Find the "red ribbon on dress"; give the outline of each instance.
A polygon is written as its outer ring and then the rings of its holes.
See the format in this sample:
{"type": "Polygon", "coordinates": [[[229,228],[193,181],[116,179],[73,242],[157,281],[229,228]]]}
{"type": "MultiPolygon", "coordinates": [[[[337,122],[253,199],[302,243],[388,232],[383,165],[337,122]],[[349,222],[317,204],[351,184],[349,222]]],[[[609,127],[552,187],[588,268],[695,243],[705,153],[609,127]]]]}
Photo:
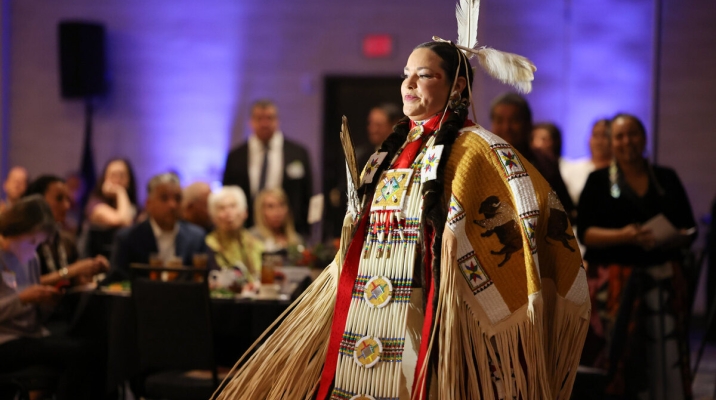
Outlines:
{"type": "MultiPolygon", "coordinates": [[[[415,140],[406,144],[397,160],[391,167],[391,169],[398,169],[407,168],[411,165],[421,148],[426,138],[436,129],[442,118],[442,113],[441,113],[434,116],[426,122],[422,124],[423,131],[421,137],[422,140],[415,140]]],[[[420,125],[410,120],[410,130],[411,130],[420,125]]],[[[449,115],[449,111],[445,116],[446,119],[449,115]]]]}
{"type": "Polygon", "coordinates": [[[367,222],[370,218],[368,213],[361,218],[360,223],[348,249],[339,281],[338,292],[331,329],[331,334],[329,338],[329,343],[319,388],[317,399],[326,399],[330,388],[334,378],[337,365],[339,348],[345,328],[346,320],[350,305],[354,283],[356,279],[361,256],[366,229],[367,222]]]}
{"type": "Polygon", "coordinates": [[[427,226],[425,234],[426,238],[426,253],[424,257],[426,284],[429,288],[427,297],[425,314],[421,336],[421,341],[414,376],[412,391],[412,398],[415,398],[416,391],[423,390],[423,394],[422,399],[427,398],[427,394],[425,391],[425,383],[427,379],[427,369],[424,371],[425,375],[421,376],[421,371],[423,363],[427,356],[428,347],[431,335],[433,311],[433,302],[435,289],[432,274],[432,248],[435,238],[435,232],[431,226],[427,226]]]}

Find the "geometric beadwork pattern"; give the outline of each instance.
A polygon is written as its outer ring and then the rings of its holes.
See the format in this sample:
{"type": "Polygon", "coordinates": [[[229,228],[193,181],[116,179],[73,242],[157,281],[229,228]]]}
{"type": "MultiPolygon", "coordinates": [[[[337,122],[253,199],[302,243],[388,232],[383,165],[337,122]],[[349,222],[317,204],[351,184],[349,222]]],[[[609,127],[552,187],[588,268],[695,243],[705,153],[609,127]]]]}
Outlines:
{"type": "Polygon", "coordinates": [[[523,230],[528,240],[531,252],[533,253],[537,251],[536,242],[536,234],[537,222],[539,215],[539,211],[534,211],[526,215],[520,216],[521,221],[523,226],[523,230]]]}
{"type": "Polygon", "coordinates": [[[526,175],[526,171],[514,148],[507,144],[495,144],[490,147],[496,155],[505,173],[505,175],[508,181],[526,175]]]}
{"type": "Polygon", "coordinates": [[[483,290],[492,283],[487,274],[482,267],[474,252],[471,252],[458,259],[458,265],[463,275],[468,283],[474,294],[476,294],[483,290]]]}
{"type": "Polygon", "coordinates": [[[371,206],[371,211],[382,210],[402,210],[406,196],[408,184],[413,173],[413,169],[395,169],[384,172],[378,184],[375,198],[371,206]]]}
{"type": "Polygon", "coordinates": [[[428,149],[423,161],[423,165],[421,173],[421,180],[424,184],[427,181],[437,179],[437,170],[441,159],[441,155],[444,147],[443,145],[437,145],[428,149]]]}
{"type": "Polygon", "coordinates": [[[451,195],[449,205],[447,218],[447,222],[451,227],[454,230],[456,224],[461,220],[465,218],[465,212],[463,207],[454,195],[451,195]]]}

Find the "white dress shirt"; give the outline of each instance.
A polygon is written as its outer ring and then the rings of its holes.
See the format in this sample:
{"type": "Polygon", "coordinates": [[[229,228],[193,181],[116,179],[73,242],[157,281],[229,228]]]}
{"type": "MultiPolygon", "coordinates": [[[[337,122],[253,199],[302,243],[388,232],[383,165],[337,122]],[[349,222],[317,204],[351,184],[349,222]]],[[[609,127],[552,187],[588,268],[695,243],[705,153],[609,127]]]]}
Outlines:
{"type": "Polygon", "coordinates": [[[150,216],[149,220],[157,245],[159,258],[165,263],[175,257],[176,257],[176,249],[175,240],[179,230],[179,222],[176,223],[172,231],[163,231],[155,221],[150,216]]]}
{"type": "Polygon", "coordinates": [[[561,158],[560,160],[559,167],[561,175],[570,196],[575,206],[578,204],[581,193],[591,172],[595,171],[595,166],[589,157],[575,160],[566,160],[561,158]]]}
{"type": "MultiPolygon", "coordinates": [[[[273,135],[268,144],[268,162],[265,189],[271,189],[282,187],[283,170],[283,136],[280,131],[276,131],[273,135]]],[[[261,176],[261,171],[266,149],[261,141],[253,133],[248,140],[248,172],[252,199],[259,193],[259,183],[261,176]]]]}

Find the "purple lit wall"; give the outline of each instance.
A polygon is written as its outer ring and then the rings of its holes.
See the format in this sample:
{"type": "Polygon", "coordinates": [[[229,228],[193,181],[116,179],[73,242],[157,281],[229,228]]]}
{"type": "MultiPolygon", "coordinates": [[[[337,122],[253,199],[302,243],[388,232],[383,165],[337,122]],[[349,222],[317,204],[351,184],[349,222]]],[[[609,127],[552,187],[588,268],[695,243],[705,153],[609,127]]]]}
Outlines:
{"type": "MultiPolygon", "coordinates": [[[[59,98],[56,32],[58,20],[73,18],[105,21],[111,89],[109,96],[98,105],[95,123],[95,146],[97,169],[111,156],[127,156],[135,162],[141,188],[152,174],[172,168],[181,173],[184,182],[220,179],[227,150],[245,139],[248,105],[257,98],[271,97],[278,103],[284,134],[306,146],[314,162],[314,182],[321,182],[322,84],[325,75],[380,76],[400,74],[411,48],[435,35],[454,40],[456,34],[452,0],[381,1],[318,0],[307,2],[283,0],[155,0],[149,1],[131,0],[3,0],[9,5],[4,42],[10,43],[4,79],[10,84],[1,119],[9,128],[2,140],[9,145],[2,163],[27,165],[32,175],[49,172],[63,174],[79,167],[83,121],[82,105],[59,98]],[[395,53],[387,59],[367,59],[361,55],[361,38],[374,32],[394,37],[395,53]]],[[[651,132],[654,22],[654,0],[584,2],[569,0],[482,0],[479,43],[530,57],[538,67],[533,93],[528,95],[536,120],[555,120],[565,131],[565,157],[583,157],[592,120],[626,110],[641,117],[651,132]]],[[[689,5],[673,0],[663,0],[665,8],[664,44],[659,146],[659,159],[676,168],[686,183],[697,217],[705,213],[715,188],[708,171],[715,169],[712,155],[716,150],[709,127],[716,126],[714,107],[716,88],[716,61],[710,49],[716,36],[716,6],[713,0],[692,0],[689,5]]],[[[478,122],[489,127],[487,116],[490,100],[509,88],[478,73],[474,87],[478,122]]]]}
{"type": "Polygon", "coordinates": [[[57,7],[46,7],[47,1],[13,2],[13,91],[11,130],[13,163],[28,164],[32,170],[62,174],[78,167],[82,128],[82,106],[80,102],[59,99],[56,38],[56,21],[66,18],[86,19],[104,22],[107,30],[107,52],[110,94],[98,102],[94,132],[97,169],[113,156],[129,156],[135,167],[141,187],[151,175],[171,169],[178,171],[186,184],[196,180],[216,180],[221,172],[229,144],[227,133],[231,131],[242,75],[237,73],[243,58],[242,5],[226,2],[210,7],[198,2],[181,4],[164,2],[131,3],[120,7],[118,3],[69,2],[57,7]],[[48,154],[46,158],[28,160],[26,154],[48,154]],[[38,140],[33,134],[38,128],[44,132],[43,140],[38,140]]]}
{"type": "MultiPolygon", "coordinates": [[[[559,1],[528,3],[518,0],[483,2],[480,44],[524,55],[531,59],[537,67],[532,93],[526,96],[532,107],[535,122],[555,122],[562,130],[565,137],[563,155],[566,159],[588,156],[587,142],[592,122],[597,119],[614,115],[618,111],[630,112],[642,118],[649,131],[651,101],[653,5],[651,1],[636,1],[626,2],[617,0],[593,2],[559,1]]],[[[485,111],[489,106],[490,99],[509,89],[493,81],[485,81],[485,111]]],[[[483,121],[488,121],[486,110],[483,121]]]]}

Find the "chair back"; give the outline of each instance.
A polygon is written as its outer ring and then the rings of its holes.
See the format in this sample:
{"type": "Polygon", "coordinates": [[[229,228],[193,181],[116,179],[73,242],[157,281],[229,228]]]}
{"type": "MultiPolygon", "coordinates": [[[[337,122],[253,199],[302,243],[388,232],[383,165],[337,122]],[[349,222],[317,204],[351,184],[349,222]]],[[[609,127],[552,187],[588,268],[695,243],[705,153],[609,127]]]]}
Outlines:
{"type": "Polygon", "coordinates": [[[167,281],[155,280],[142,276],[148,269],[160,273],[166,271],[176,271],[176,269],[133,265],[131,267],[131,292],[136,311],[137,331],[137,340],[141,367],[144,371],[205,369],[210,370],[216,375],[210,302],[205,270],[197,272],[191,274],[203,274],[203,280],[183,280],[167,281]]]}
{"type": "Polygon", "coordinates": [[[115,228],[101,228],[90,226],[86,234],[86,239],[84,253],[85,251],[88,257],[93,257],[98,255],[102,255],[109,259],[111,258],[112,249],[113,247],[114,239],[119,229],[115,228]]]}

